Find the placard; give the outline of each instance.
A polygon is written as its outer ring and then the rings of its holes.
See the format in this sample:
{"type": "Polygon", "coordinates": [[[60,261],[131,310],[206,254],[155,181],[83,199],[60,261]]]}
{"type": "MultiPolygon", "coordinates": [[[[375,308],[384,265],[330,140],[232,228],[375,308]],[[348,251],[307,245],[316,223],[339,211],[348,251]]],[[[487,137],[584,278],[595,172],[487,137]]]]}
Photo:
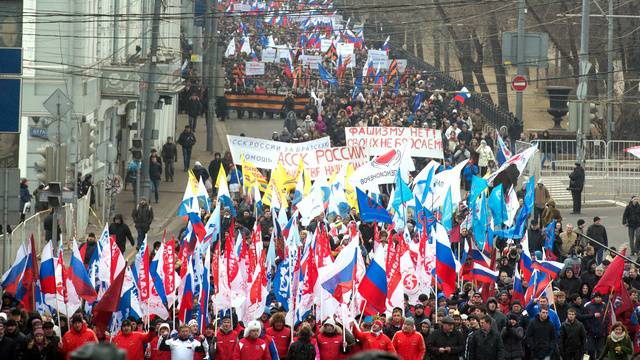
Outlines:
{"type": "Polygon", "coordinates": [[[321,39],[321,52],[327,52],[331,45],[333,41],[332,39],[321,39]]]}
{"type": "Polygon", "coordinates": [[[342,56],[343,58],[347,56],[353,55],[354,51],[354,44],[352,43],[341,43],[343,42],[336,44],[336,49],[338,56],[342,56]]]}
{"type": "Polygon", "coordinates": [[[265,63],[272,63],[276,61],[277,50],[274,48],[269,47],[262,50],[262,62],[265,63]]]}
{"type": "Polygon", "coordinates": [[[235,3],[234,5],[233,3],[233,10],[236,12],[247,12],[251,11],[251,6],[248,4],[239,3],[235,3]]]}
{"type": "Polygon", "coordinates": [[[301,55],[302,62],[304,66],[309,65],[312,70],[316,70],[318,69],[318,65],[322,63],[322,56],[316,55],[301,55]]]}
{"type": "Polygon", "coordinates": [[[252,162],[256,167],[271,170],[275,168],[277,164],[278,158],[281,152],[288,152],[295,153],[330,148],[330,140],[329,136],[318,139],[300,143],[287,143],[255,138],[227,135],[229,147],[235,164],[241,164],[241,158],[243,154],[247,162],[252,162]]]}
{"type": "Polygon", "coordinates": [[[334,147],[322,149],[318,149],[302,152],[292,152],[284,151],[279,154],[278,158],[278,162],[282,163],[284,167],[291,176],[295,175],[300,161],[303,161],[304,171],[308,173],[312,179],[320,177],[328,178],[339,171],[344,166],[351,164],[355,170],[369,161],[362,147],[351,147],[345,146],[343,147],[334,147]]]}
{"type": "Polygon", "coordinates": [[[250,62],[246,62],[245,65],[245,73],[247,76],[258,75],[264,75],[265,71],[265,64],[262,62],[258,62],[252,61],[250,62]]]}
{"type": "Polygon", "coordinates": [[[387,69],[388,67],[388,55],[386,51],[382,50],[374,50],[370,49],[369,51],[368,49],[368,56],[367,63],[371,62],[374,68],[378,68],[379,67],[383,69],[387,69]]]}
{"type": "Polygon", "coordinates": [[[406,145],[410,156],[414,157],[437,158],[443,158],[443,147],[441,134],[440,130],[420,128],[388,127],[345,127],[346,146],[362,146],[365,150],[366,154],[370,156],[375,156],[384,154],[394,149],[399,149],[406,145]]]}

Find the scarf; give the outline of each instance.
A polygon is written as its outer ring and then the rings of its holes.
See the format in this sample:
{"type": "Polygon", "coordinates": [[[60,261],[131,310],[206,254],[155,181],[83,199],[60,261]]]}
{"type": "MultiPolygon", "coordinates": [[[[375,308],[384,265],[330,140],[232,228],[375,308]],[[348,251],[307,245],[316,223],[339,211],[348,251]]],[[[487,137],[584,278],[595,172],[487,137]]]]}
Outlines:
{"type": "Polygon", "coordinates": [[[626,334],[624,332],[618,337],[615,332],[612,332],[610,335],[611,340],[614,342],[619,342],[623,340],[626,336],[626,334]]]}

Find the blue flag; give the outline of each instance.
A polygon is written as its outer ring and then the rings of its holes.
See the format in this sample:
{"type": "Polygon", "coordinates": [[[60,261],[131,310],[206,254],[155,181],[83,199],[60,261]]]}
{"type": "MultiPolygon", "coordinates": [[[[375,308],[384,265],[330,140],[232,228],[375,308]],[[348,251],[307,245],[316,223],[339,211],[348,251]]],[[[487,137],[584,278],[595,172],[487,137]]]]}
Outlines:
{"type": "Polygon", "coordinates": [[[545,229],[545,237],[544,248],[548,249],[549,251],[553,251],[553,245],[555,238],[555,232],[556,222],[558,222],[554,219],[549,223],[545,229]]]}
{"type": "Polygon", "coordinates": [[[374,200],[365,194],[363,191],[356,187],[356,189],[358,204],[362,221],[368,222],[372,222],[376,221],[382,223],[391,224],[393,221],[392,217],[387,210],[374,200]]]}
{"type": "Polygon", "coordinates": [[[359,74],[356,79],[354,85],[351,96],[352,97],[352,101],[356,101],[355,100],[360,92],[362,91],[362,76],[363,75],[359,74]]]}
{"type": "Polygon", "coordinates": [[[427,233],[431,233],[431,229],[436,223],[436,219],[433,213],[423,206],[417,197],[414,197],[415,204],[415,208],[414,215],[416,223],[416,228],[420,233],[425,223],[427,227],[427,233]]]}
{"type": "Polygon", "coordinates": [[[535,184],[535,180],[534,176],[531,176],[528,183],[527,182],[526,190],[524,198],[524,204],[523,208],[527,210],[526,211],[527,215],[530,214],[533,209],[534,204],[535,184]]]}
{"type": "Polygon", "coordinates": [[[413,198],[413,194],[411,190],[401,177],[400,172],[401,171],[397,171],[396,174],[395,188],[394,197],[392,200],[392,205],[396,212],[400,212],[400,206],[406,202],[411,200],[413,198]]]}
{"type": "Polygon", "coordinates": [[[417,93],[414,99],[413,105],[412,109],[414,113],[418,110],[421,104],[424,100],[426,97],[426,93],[423,91],[417,93]]]}
{"type": "Polygon", "coordinates": [[[276,301],[280,302],[285,311],[288,311],[289,299],[291,295],[292,277],[292,271],[289,265],[289,257],[285,256],[284,260],[278,264],[274,278],[273,286],[273,290],[276,301]]]}
{"type": "Polygon", "coordinates": [[[487,200],[483,192],[481,195],[480,201],[477,207],[473,213],[473,218],[472,227],[474,239],[476,243],[478,249],[483,250],[487,236],[487,229],[488,225],[487,216],[487,200]]]}
{"type": "Polygon", "coordinates": [[[488,187],[488,183],[486,179],[479,177],[474,175],[472,179],[471,184],[470,194],[468,200],[469,204],[469,208],[473,211],[475,208],[475,204],[478,196],[488,187]]]}
{"type": "Polygon", "coordinates": [[[444,201],[442,213],[442,223],[446,230],[451,231],[453,224],[453,205],[451,192],[451,188],[449,185],[444,201]]]}
{"type": "Polygon", "coordinates": [[[494,187],[489,197],[488,202],[489,210],[490,208],[494,221],[494,226],[501,226],[507,218],[507,213],[506,204],[503,191],[503,186],[504,185],[500,184],[494,187]]]}
{"type": "Polygon", "coordinates": [[[330,85],[338,86],[338,82],[336,78],[332,75],[326,71],[326,69],[321,65],[323,64],[318,64],[318,68],[320,77],[323,81],[327,81],[330,85]]]}

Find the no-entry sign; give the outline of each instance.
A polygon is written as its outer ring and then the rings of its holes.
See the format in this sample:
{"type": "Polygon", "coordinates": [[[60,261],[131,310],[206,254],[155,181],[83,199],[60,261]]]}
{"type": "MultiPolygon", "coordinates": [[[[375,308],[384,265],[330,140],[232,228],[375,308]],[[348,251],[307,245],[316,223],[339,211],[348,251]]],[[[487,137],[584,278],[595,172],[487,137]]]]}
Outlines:
{"type": "Polygon", "coordinates": [[[524,91],[527,87],[528,86],[528,82],[526,77],[522,75],[517,75],[512,78],[512,80],[511,84],[513,90],[520,92],[524,91]]]}

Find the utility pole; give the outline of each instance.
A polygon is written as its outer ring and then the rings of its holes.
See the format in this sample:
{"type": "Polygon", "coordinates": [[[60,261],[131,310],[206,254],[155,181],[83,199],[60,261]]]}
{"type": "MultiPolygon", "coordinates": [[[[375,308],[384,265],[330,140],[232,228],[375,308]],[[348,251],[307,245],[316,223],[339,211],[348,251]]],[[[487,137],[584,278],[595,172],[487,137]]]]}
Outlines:
{"type": "Polygon", "coordinates": [[[611,139],[611,137],[613,122],[613,83],[614,79],[613,72],[613,58],[614,60],[613,47],[614,19],[612,16],[614,11],[613,4],[613,0],[608,0],[608,32],[607,55],[608,53],[607,62],[607,130],[606,137],[608,143],[611,139]]]}
{"type": "Polygon", "coordinates": [[[211,0],[211,4],[207,6],[206,22],[206,26],[208,30],[208,47],[205,54],[207,59],[205,63],[207,76],[206,81],[208,82],[205,84],[208,88],[207,95],[208,104],[206,122],[207,129],[206,144],[206,150],[213,154],[213,147],[216,117],[216,91],[218,71],[218,38],[217,34],[218,22],[218,0],[211,0]]]}
{"type": "MultiPolygon", "coordinates": [[[[524,51],[525,53],[525,32],[526,10],[526,0],[518,0],[518,11],[517,34],[517,52],[516,56],[517,68],[517,75],[525,76],[524,51]]],[[[520,122],[524,122],[523,115],[523,91],[517,91],[516,96],[515,115],[520,122]]]]}
{"type": "Polygon", "coordinates": [[[584,160],[584,143],[583,145],[584,134],[585,106],[588,107],[585,101],[587,99],[588,83],[587,75],[590,69],[589,58],[589,38],[590,16],[590,4],[591,0],[582,0],[582,7],[581,32],[581,45],[579,53],[579,82],[576,94],[579,101],[578,106],[579,110],[578,114],[579,118],[578,127],[576,136],[577,156],[577,160],[582,163],[584,160]]]}
{"type": "Polygon", "coordinates": [[[152,32],[149,56],[147,60],[147,68],[146,81],[147,89],[145,97],[144,108],[143,149],[142,167],[138,178],[142,177],[139,194],[149,199],[150,193],[149,162],[149,158],[152,146],[153,130],[155,127],[155,116],[154,111],[156,102],[158,101],[157,87],[157,60],[158,42],[160,23],[160,16],[162,0],[154,0],[154,8],[151,28],[152,32]]]}

